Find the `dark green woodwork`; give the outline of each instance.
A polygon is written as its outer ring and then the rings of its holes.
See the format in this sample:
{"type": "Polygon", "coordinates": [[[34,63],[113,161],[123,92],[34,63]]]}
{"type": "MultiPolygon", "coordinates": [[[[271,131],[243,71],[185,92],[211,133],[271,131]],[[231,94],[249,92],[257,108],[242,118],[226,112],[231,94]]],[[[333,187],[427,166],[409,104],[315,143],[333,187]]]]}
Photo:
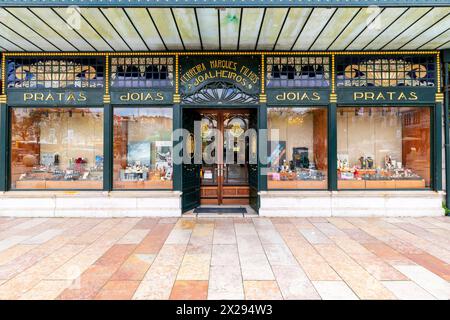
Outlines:
{"type": "Polygon", "coordinates": [[[434,181],[433,186],[434,184],[434,190],[438,191],[442,190],[442,122],[443,124],[442,115],[442,103],[439,102],[435,104],[434,113],[432,113],[434,117],[433,121],[431,121],[433,132],[433,138],[434,144],[432,150],[434,150],[433,155],[433,169],[432,176],[434,181]]]}
{"type": "Polygon", "coordinates": [[[258,109],[258,158],[259,182],[258,180],[259,187],[259,191],[267,191],[267,175],[266,171],[267,167],[267,143],[268,139],[267,132],[267,108],[266,104],[261,104],[258,109]],[[262,156],[265,159],[261,159],[262,156]]]}
{"type": "Polygon", "coordinates": [[[328,109],[328,189],[333,191],[337,190],[337,125],[336,121],[337,117],[337,107],[336,103],[330,103],[328,109]]]}
{"type": "Polygon", "coordinates": [[[0,157],[0,191],[6,191],[8,188],[8,166],[9,162],[8,155],[9,135],[8,114],[8,109],[6,104],[0,104],[0,152],[1,150],[0,157]]]}
{"type": "MultiPolygon", "coordinates": [[[[449,190],[450,186],[450,146],[449,119],[450,115],[449,108],[449,71],[450,73],[449,67],[449,63],[447,62],[444,65],[444,92],[445,96],[444,101],[444,125],[445,147],[445,177],[446,203],[447,209],[450,205],[450,194],[449,190]]],[[[446,61],[450,61],[450,50],[448,50],[448,55],[445,60],[446,61]]],[[[444,56],[445,59],[445,53],[444,56]]]]}
{"type": "MultiPolygon", "coordinates": [[[[200,176],[201,164],[194,163],[194,158],[198,158],[192,155],[191,163],[185,163],[183,160],[182,169],[182,211],[184,212],[192,209],[200,205],[200,189],[201,181],[200,176]]],[[[188,130],[190,134],[194,135],[194,121],[201,121],[200,114],[193,110],[184,109],[186,110],[182,110],[182,128],[188,130]]],[[[194,152],[201,152],[197,147],[194,152]]],[[[187,151],[185,147],[183,149],[183,153],[187,151]]],[[[184,146],[186,146],[186,142],[183,140],[184,146]]]]}
{"type": "Polygon", "coordinates": [[[309,89],[287,88],[281,88],[271,89],[267,88],[267,105],[299,105],[312,106],[327,105],[329,102],[329,96],[330,92],[329,89],[309,89]]]}
{"type": "MultiPolygon", "coordinates": [[[[175,161],[173,163],[173,190],[178,191],[182,191],[182,164],[175,161]]],[[[180,104],[174,104],[173,107],[173,130],[182,129],[182,110],[180,104]]],[[[177,136],[173,135],[173,149],[175,150],[179,149],[179,144],[183,143],[182,138],[177,136]]],[[[173,152],[173,158],[180,155],[175,155],[175,152],[173,152]]]]}
{"type": "MultiPolygon", "coordinates": [[[[249,161],[248,168],[249,197],[249,203],[252,208],[257,212],[259,208],[259,195],[258,197],[259,186],[258,179],[260,175],[259,170],[259,164],[257,160],[256,164],[254,161],[249,161]]],[[[256,134],[258,134],[258,114],[261,109],[259,109],[256,113],[252,113],[249,118],[249,123],[248,128],[256,131],[256,134]]],[[[249,141],[250,148],[251,150],[251,145],[252,141],[249,141]]],[[[256,149],[258,153],[258,144],[256,149]]],[[[258,155],[256,159],[259,159],[258,155]]],[[[251,152],[249,149],[249,154],[251,152]]]]}
{"type": "Polygon", "coordinates": [[[117,89],[111,90],[111,104],[116,105],[172,105],[173,101],[173,89],[141,89],[125,88],[123,89],[117,89]]]}
{"type": "Polygon", "coordinates": [[[425,104],[435,104],[435,99],[436,87],[394,87],[390,88],[370,87],[353,87],[351,88],[338,88],[337,91],[338,104],[345,105],[385,105],[392,106],[396,104],[406,104],[410,105],[425,104]]]}
{"type": "Polygon", "coordinates": [[[19,106],[59,106],[57,107],[66,106],[79,106],[90,107],[103,104],[103,89],[86,89],[84,90],[76,88],[72,89],[46,89],[35,88],[31,89],[11,89],[7,91],[8,99],[8,105],[19,106]]]}
{"type": "MultiPolygon", "coordinates": [[[[449,63],[450,61],[450,49],[446,49],[442,51],[442,61],[446,63],[449,63]]],[[[446,67],[444,64],[444,71],[446,67]]],[[[447,71],[448,73],[448,68],[447,71]]],[[[448,83],[447,84],[448,86],[448,83]]]]}
{"type": "MultiPolygon", "coordinates": [[[[259,206],[258,192],[267,190],[267,166],[261,157],[264,153],[259,150],[267,138],[261,134],[263,129],[267,129],[267,106],[328,106],[328,172],[329,190],[337,190],[337,139],[336,116],[337,105],[344,106],[434,106],[431,122],[432,128],[432,177],[434,190],[442,190],[442,157],[441,153],[442,139],[442,108],[445,107],[445,142],[446,168],[450,168],[450,149],[448,91],[445,91],[445,105],[435,102],[436,87],[337,87],[338,104],[329,102],[330,88],[266,88],[267,103],[254,105],[257,109],[257,117],[251,121],[251,127],[256,127],[258,131],[258,165],[249,168],[250,199],[252,207],[257,210],[259,206]]],[[[112,190],[113,158],[113,105],[123,106],[128,105],[173,105],[173,130],[185,128],[193,132],[193,122],[196,118],[194,108],[199,106],[194,103],[188,107],[173,103],[173,89],[111,88],[111,104],[103,104],[104,89],[81,88],[65,89],[47,89],[43,88],[17,89],[8,89],[8,106],[89,107],[104,106],[104,191],[112,190]]],[[[201,63],[205,63],[206,70],[194,74],[194,78],[200,75],[208,75],[206,80],[191,87],[180,84],[180,91],[185,92],[193,92],[207,84],[212,84],[217,81],[232,83],[237,87],[257,96],[260,92],[260,75],[265,74],[260,68],[260,55],[236,56],[220,55],[187,55],[180,56],[180,74],[201,63]],[[242,70],[238,67],[247,66],[248,70],[258,76],[256,83],[249,87],[224,78],[222,73],[217,77],[213,77],[216,71],[230,70],[226,68],[206,68],[207,64],[215,60],[235,61],[238,71],[242,70]]],[[[200,196],[200,165],[190,164],[183,165],[174,162],[173,189],[182,192],[182,203],[183,211],[191,209],[199,204],[200,196]]],[[[9,156],[10,126],[8,107],[4,103],[0,107],[0,191],[9,189],[9,156]]],[[[446,190],[450,189],[450,170],[446,170],[446,190]]],[[[445,85],[449,86],[448,73],[448,64],[445,64],[445,85]]],[[[223,108],[219,101],[207,106],[213,108],[223,108]]],[[[443,60],[450,61],[450,50],[443,54],[443,60]]],[[[183,143],[182,138],[174,138],[174,149],[179,143],[183,143]]],[[[248,105],[235,105],[229,104],[230,108],[248,107],[248,105]]],[[[250,80],[251,73],[246,72],[242,79],[250,80]]],[[[447,196],[447,206],[450,201],[450,192],[447,196]]]]}
{"type": "Polygon", "coordinates": [[[113,107],[109,104],[104,104],[104,145],[103,182],[103,189],[106,191],[111,191],[113,186],[113,107]]]}

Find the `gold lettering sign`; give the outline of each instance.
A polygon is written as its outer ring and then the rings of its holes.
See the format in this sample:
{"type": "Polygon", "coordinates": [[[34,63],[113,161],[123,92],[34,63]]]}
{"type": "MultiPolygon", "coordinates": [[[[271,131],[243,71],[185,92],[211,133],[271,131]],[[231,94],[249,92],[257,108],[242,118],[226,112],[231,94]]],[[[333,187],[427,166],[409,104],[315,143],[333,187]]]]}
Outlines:
{"type": "Polygon", "coordinates": [[[86,94],[82,92],[76,93],[72,92],[66,93],[61,92],[57,93],[46,93],[36,92],[30,93],[28,92],[23,94],[23,101],[31,101],[54,102],[83,102],[87,100],[86,94]]]}
{"type": "Polygon", "coordinates": [[[164,96],[162,92],[129,92],[119,96],[120,101],[162,101],[164,100],[164,96]]]}
{"type": "Polygon", "coordinates": [[[394,91],[380,92],[375,92],[368,91],[364,92],[353,92],[353,101],[361,101],[359,100],[367,101],[414,101],[418,100],[417,93],[412,91],[406,93],[401,91],[399,92],[394,91]]]}
{"type": "Polygon", "coordinates": [[[259,80],[259,75],[251,70],[251,68],[238,62],[231,60],[223,60],[218,59],[200,63],[189,69],[179,77],[181,84],[187,88],[187,90],[197,87],[209,80],[220,79],[228,79],[233,81],[245,88],[252,90],[259,80]]]}
{"type": "Polygon", "coordinates": [[[295,91],[292,91],[288,92],[284,92],[277,95],[276,95],[275,99],[278,101],[320,101],[321,99],[320,94],[317,92],[307,92],[295,91]]]}

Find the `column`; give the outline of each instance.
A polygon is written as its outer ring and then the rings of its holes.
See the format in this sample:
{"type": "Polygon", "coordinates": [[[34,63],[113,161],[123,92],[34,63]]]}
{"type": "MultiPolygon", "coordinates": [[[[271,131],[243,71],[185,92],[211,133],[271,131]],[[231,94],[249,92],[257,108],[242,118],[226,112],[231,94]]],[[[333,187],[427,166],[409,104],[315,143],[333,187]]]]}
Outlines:
{"type": "Polygon", "coordinates": [[[333,191],[337,190],[337,122],[336,116],[337,114],[337,95],[333,92],[330,96],[330,102],[328,110],[328,172],[329,190],[333,191]]]}
{"type": "Polygon", "coordinates": [[[267,104],[264,102],[259,105],[258,114],[258,156],[258,191],[267,191],[267,173],[265,169],[267,169],[267,157],[262,162],[260,157],[267,154],[267,142],[268,138],[267,134],[263,136],[260,134],[260,130],[267,130],[267,104]],[[260,146],[264,150],[259,150],[260,146]],[[262,138],[266,141],[261,141],[262,138]]]}
{"type": "Polygon", "coordinates": [[[442,190],[442,127],[443,121],[442,117],[443,101],[443,93],[437,93],[434,113],[434,124],[433,128],[434,142],[434,161],[433,166],[434,170],[433,174],[434,178],[434,190],[438,191],[442,190]]]}
{"type": "MultiPolygon", "coordinates": [[[[182,191],[182,165],[179,161],[175,161],[175,157],[178,156],[173,152],[172,156],[173,158],[173,190],[178,191],[182,191]]],[[[182,112],[181,107],[179,103],[179,95],[174,95],[173,116],[173,133],[177,130],[182,128],[182,112]]],[[[176,146],[180,143],[182,143],[182,137],[177,137],[173,136],[173,150],[176,150],[176,146]]]]}
{"type": "Polygon", "coordinates": [[[104,145],[103,182],[103,191],[111,191],[113,186],[113,109],[111,105],[111,100],[110,95],[104,95],[103,101],[104,115],[104,145]]]}

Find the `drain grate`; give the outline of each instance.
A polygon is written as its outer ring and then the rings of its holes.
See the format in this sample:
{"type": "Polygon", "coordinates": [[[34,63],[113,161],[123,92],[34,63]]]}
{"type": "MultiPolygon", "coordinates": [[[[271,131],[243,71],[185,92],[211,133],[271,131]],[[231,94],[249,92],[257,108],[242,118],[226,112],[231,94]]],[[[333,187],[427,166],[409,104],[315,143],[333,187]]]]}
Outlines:
{"type": "Polygon", "coordinates": [[[246,208],[227,208],[207,207],[197,207],[199,208],[195,208],[193,212],[196,214],[220,214],[218,215],[225,214],[241,214],[243,215],[247,213],[247,212],[246,208]]]}

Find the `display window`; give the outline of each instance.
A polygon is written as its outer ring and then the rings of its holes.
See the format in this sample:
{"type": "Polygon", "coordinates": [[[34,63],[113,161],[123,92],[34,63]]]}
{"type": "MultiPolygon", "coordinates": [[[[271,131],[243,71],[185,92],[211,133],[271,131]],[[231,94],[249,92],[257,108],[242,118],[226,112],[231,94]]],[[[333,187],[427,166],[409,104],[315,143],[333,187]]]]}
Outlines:
{"type": "Polygon", "coordinates": [[[171,189],[173,184],[172,139],[172,129],[173,117],[171,108],[150,107],[134,108],[122,107],[124,108],[114,108],[114,157],[113,161],[114,165],[113,186],[116,189],[171,189]]]}
{"type": "Polygon", "coordinates": [[[268,189],[328,189],[327,174],[328,167],[327,164],[327,109],[323,108],[305,108],[284,107],[282,108],[268,108],[268,128],[269,132],[268,147],[269,154],[268,165],[269,169],[268,176],[268,189]]]}
{"type": "Polygon", "coordinates": [[[103,108],[29,108],[11,108],[10,114],[11,118],[11,166],[10,171],[11,189],[103,189],[103,108]]]}
{"type": "Polygon", "coordinates": [[[339,107],[337,117],[337,129],[338,189],[418,189],[431,188],[431,163],[430,159],[431,143],[430,131],[431,109],[427,107],[365,107],[357,108],[339,107]]]}

